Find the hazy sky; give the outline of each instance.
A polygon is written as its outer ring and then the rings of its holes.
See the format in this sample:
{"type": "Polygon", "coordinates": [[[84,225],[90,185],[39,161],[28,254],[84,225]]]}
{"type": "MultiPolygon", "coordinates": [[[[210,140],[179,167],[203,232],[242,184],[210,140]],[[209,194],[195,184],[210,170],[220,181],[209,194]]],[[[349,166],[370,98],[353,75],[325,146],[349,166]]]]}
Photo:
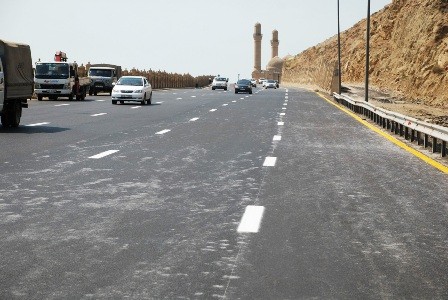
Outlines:
{"type": "MultiPolygon", "coordinates": [[[[244,1],[194,0],[57,0],[2,0],[0,22],[0,39],[30,44],[33,60],[52,60],[56,51],[61,50],[67,53],[69,61],[117,64],[129,69],[133,67],[141,69],[165,70],[169,72],[189,73],[195,76],[200,75],[219,74],[235,80],[239,73],[243,77],[250,77],[253,67],[253,32],[255,23],[260,21],[263,36],[262,45],[262,68],[268,63],[271,53],[270,42],[273,30],[277,29],[279,33],[279,56],[294,55],[337,34],[337,0],[248,0],[244,1]]],[[[341,30],[345,30],[367,16],[367,0],[340,0],[341,22],[341,30]]],[[[371,0],[371,9],[372,13],[381,9],[392,0],[371,0]]]]}

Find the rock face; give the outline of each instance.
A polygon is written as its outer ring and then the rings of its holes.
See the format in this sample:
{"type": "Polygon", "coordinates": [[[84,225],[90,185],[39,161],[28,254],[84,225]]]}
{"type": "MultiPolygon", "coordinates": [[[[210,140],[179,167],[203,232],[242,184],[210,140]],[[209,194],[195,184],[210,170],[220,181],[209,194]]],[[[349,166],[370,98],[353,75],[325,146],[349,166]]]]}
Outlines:
{"type": "MultiPolygon", "coordinates": [[[[370,72],[370,84],[377,88],[391,92],[394,96],[402,97],[410,101],[420,102],[431,106],[448,107],[448,0],[393,0],[393,3],[371,16],[370,72]]],[[[329,91],[333,74],[337,65],[337,35],[326,41],[307,50],[286,61],[283,70],[283,82],[316,85],[325,90],[329,91]]],[[[365,50],[366,20],[362,20],[351,28],[341,34],[341,45],[342,83],[357,84],[364,82],[365,70],[365,50]]]]}

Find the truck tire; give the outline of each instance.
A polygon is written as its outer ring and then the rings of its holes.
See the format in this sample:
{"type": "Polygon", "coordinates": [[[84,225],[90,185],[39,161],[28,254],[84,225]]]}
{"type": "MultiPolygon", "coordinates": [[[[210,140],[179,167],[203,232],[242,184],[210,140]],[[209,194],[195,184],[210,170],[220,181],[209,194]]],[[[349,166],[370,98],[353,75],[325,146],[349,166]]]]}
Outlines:
{"type": "Polygon", "coordinates": [[[43,97],[42,95],[37,95],[37,97],[38,101],[42,101],[43,97]]]}
{"type": "Polygon", "coordinates": [[[92,93],[92,89],[89,89],[89,96],[92,96],[93,92],[92,93]]]}
{"type": "Polygon", "coordinates": [[[73,92],[68,96],[70,97],[68,97],[71,102],[73,99],[73,92]]]}
{"type": "Polygon", "coordinates": [[[4,127],[17,127],[19,126],[22,112],[22,109],[21,102],[17,101],[16,102],[10,103],[7,105],[6,109],[2,115],[1,118],[1,122],[4,127]]]}

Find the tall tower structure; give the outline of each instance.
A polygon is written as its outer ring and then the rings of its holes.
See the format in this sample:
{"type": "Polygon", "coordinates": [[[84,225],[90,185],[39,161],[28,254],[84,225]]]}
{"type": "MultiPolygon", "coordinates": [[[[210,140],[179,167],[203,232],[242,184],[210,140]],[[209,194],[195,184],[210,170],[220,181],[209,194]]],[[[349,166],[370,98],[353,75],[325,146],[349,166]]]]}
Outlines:
{"type": "Polygon", "coordinates": [[[262,38],[261,29],[261,25],[260,23],[256,23],[254,27],[254,32],[253,36],[254,40],[254,72],[261,72],[261,44],[262,38]]]}
{"type": "Polygon", "coordinates": [[[278,49],[279,43],[278,36],[278,32],[277,30],[273,30],[272,34],[271,47],[272,51],[271,54],[271,58],[278,56],[278,49]]]}

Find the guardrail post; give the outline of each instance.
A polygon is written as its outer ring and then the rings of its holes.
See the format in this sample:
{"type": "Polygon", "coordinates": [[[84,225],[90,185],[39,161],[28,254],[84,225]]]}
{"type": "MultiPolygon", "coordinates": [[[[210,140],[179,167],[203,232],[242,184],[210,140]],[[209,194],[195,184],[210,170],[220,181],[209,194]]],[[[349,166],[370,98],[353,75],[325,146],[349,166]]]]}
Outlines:
{"type": "Polygon", "coordinates": [[[424,148],[427,148],[429,144],[429,136],[430,135],[426,134],[424,136],[424,144],[423,142],[424,148]]]}
{"type": "Polygon", "coordinates": [[[409,138],[409,129],[410,128],[406,127],[404,129],[404,136],[407,141],[409,138]]]}
{"type": "Polygon", "coordinates": [[[441,157],[445,157],[447,153],[447,143],[446,141],[442,141],[441,146],[442,146],[441,149],[441,157]]]}
{"type": "Polygon", "coordinates": [[[417,138],[417,144],[420,145],[422,144],[421,138],[421,134],[418,130],[417,132],[417,136],[416,134],[417,138]]]}
{"type": "Polygon", "coordinates": [[[432,152],[435,153],[437,152],[437,138],[433,137],[432,140],[432,152]]]}
{"type": "Polygon", "coordinates": [[[412,129],[411,132],[411,137],[410,138],[411,142],[414,142],[415,140],[415,130],[412,129]]]}
{"type": "Polygon", "coordinates": [[[402,136],[403,136],[404,132],[403,127],[404,129],[404,127],[401,123],[399,126],[399,135],[402,136]]]}

